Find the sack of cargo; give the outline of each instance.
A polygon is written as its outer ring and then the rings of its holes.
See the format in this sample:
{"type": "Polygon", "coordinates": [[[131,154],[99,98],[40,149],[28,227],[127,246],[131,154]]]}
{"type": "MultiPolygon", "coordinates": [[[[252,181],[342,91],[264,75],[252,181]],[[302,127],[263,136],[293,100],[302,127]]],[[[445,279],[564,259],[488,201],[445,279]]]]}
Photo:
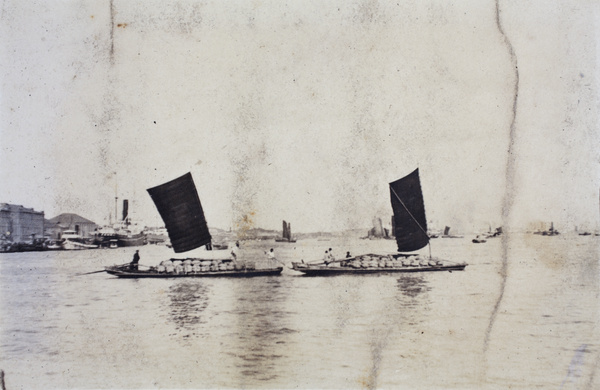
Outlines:
{"type": "Polygon", "coordinates": [[[226,269],[229,271],[231,271],[235,269],[235,267],[233,263],[229,263],[226,265],[226,269]]]}
{"type": "Polygon", "coordinates": [[[218,269],[221,271],[223,271],[227,270],[227,265],[223,263],[221,263],[218,265],[218,269]]]}
{"type": "Polygon", "coordinates": [[[245,267],[241,264],[237,264],[237,262],[234,266],[235,270],[243,270],[244,268],[245,267]]]}
{"type": "Polygon", "coordinates": [[[201,272],[208,272],[210,271],[210,267],[208,266],[201,266],[200,269],[201,272]]]}
{"type": "Polygon", "coordinates": [[[256,263],[254,262],[247,262],[246,265],[246,269],[251,270],[255,270],[256,268],[256,263]]]}

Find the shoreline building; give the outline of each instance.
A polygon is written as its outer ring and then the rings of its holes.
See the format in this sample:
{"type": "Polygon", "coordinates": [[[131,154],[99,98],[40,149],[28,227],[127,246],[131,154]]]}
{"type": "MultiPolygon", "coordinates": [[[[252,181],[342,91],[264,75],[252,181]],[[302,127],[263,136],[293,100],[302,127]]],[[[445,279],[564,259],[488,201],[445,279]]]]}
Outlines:
{"type": "Polygon", "coordinates": [[[27,208],[21,205],[17,205],[5,203],[0,203],[0,240],[16,243],[32,242],[35,239],[44,238],[44,211],[36,211],[32,208],[27,208]]]}
{"type": "Polygon", "coordinates": [[[95,235],[98,225],[92,221],[91,221],[76,214],[68,213],[64,213],[46,221],[46,234],[53,239],[60,239],[63,232],[69,230],[74,232],[84,238],[90,238],[95,235]]]}

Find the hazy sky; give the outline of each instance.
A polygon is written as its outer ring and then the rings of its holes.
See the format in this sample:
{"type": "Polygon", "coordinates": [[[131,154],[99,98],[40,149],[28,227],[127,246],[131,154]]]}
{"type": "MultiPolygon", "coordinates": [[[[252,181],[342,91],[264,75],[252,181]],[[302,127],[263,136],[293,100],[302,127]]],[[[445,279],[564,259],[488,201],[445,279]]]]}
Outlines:
{"type": "Polygon", "coordinates": [[[161,221],[145,189],[192,171],[209,225],[224,228],[235,227],[246,215],[254,226],[280,229],[282,218],[291,222],[293,231],[334,230],[369,226],[373,216],[390,219],[389,183],[419,167],[428,217],[436,228],[447,224],[461,228],[502,224],[502,206],[509,206],[506,222],[525,228],[528,221],[553,221],[559,229],[568,230],[577,225],[593,229],[599,225],[600,135],[598,128],[598,91],[599,7],[596,1],[499,1],[499,21],[494,1],[351,2],[347,1],[29,1],[5,0],[1,7],[0,200],[45,211],[47,219],[63,212],[73,212],[103,224],[114,211],[114,196],[130,199],[135,215],[151,226],[161,221]],[[515,85],[518,89],[513,142],[509,152],[515,85]]]}

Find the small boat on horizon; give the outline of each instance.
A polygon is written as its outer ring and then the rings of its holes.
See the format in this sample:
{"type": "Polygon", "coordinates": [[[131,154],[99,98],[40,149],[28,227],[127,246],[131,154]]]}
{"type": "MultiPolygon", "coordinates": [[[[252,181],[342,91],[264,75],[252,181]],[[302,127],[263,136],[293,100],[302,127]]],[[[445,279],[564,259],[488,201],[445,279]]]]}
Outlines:
{"type": "Polygon", "coordinates": [[[394,235],[396,239],[398,253],[388,254],[375,254],[371,253],[332,261],[324,260],[316,262],[305,263],[304,261],[292,263],[293,269],[306,275],[321,276],[344,274],[404,273],[412,272],[463,271],[467,265],[466,263],[456,263],[432,257],[430,252],[429,256],[406,253],[419,250],[430,244],[430,238],[427,232],[427,222],[425,216],[425,210],[418,169],[410,174],[396,181],[389,184],[392,209],[394,213],[394,235]]]}
{"type": "Polygon", "coordinates": [[[450,231],[450,227],[448,226],[446,226],[442,235],[441,234],[441,238],[461,238],[465,237],[461,235],[453,235],[449,233],[450,231]]]}
{"type": "Polygon", "coordinates": [[[488,241],[484,238],[483,238],[479,235],[477,235],[472,241],[472,243],[485,243],[488,241]]]}
{"type": "Polygon", "coordinates": [[[554,228],[554,226],[553,222],[551,222],[550,229],[541,231],[539,230],[533,233],[533,234],[547,236],[555,236],[560,234],[560,232],[554,228]]]}

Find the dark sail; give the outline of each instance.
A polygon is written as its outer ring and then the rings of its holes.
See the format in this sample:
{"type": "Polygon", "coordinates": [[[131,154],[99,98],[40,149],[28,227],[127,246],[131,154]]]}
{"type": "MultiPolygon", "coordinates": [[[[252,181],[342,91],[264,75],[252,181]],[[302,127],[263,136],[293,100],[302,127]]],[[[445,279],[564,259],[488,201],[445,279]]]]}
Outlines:
{"type": "Polygon", "coordinates": [[[284,219],[282,225],[283,226],[282,237],[284,239],[289,239],[288,226],[288,225],[284,219]]]}
{"type": "Polygon", "coordinates": [[[419,179],[418,168],[415,171],[405,177],[394,182],[390,183],[390,188],[391,202],[394,214],[394,233],[397,243],[399,252],[406,251],[414,251],[423,248],[428,244],[429,240],[427,233],[427,225],[423,198],[419,179]]]}
{"type": "Polygon", "coordinates": [[[161,185],[147,190],[154,202],[165,224],[173,248],[176,253],[180,253],[194,249],[211,242],[211,238],[197,191],[190,172],[183,176],[161,185]]]}

